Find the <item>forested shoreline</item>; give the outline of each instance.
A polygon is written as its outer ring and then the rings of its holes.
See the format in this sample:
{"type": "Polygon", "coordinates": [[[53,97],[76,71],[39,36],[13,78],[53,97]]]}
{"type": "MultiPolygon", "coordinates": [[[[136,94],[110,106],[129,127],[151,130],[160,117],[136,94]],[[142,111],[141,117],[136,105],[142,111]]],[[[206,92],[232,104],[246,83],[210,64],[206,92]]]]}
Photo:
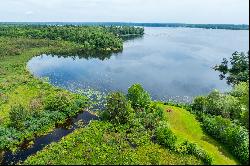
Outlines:
{"type": "Polygon", "coordinates": [[[91,26],[127,26],[134,27],[132,26],[151,27],[175,27],[194,28],[215,29],[219,29],[238,30],[249,30],[249,25],[243,24],[195,24],[175,23],[137,23],[117,22],[24,22],[20,23],[16,22],[2,22],[2,24],[17,25],[21,24],[34,25],[75,25],[84,26],[82,25],[91,26]]]}

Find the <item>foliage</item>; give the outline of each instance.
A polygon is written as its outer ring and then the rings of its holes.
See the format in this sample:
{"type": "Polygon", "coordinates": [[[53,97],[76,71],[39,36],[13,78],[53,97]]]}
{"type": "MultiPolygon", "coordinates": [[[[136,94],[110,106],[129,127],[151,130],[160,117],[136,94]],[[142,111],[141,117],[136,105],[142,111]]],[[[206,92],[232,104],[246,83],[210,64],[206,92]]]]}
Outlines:
{"type": "Polygon", "coordinates": [[[67,110],[71,105],[71,99],[67,95],[63,93],[58,93],[60,94],[52,95],[48,96],[45,101],[45,110],[53,111],[57,111],[62,112],[67,111],[67,110]]]}
{"type": "Polygon", "coordinates": [[[240,126],[233,123],[229,120],[225,119],[220,116],[215,117],[211,117],[203,115],[203,126],[206,131],[207,132],[212,136],[214,137],[224,144],[229,147],[229,148],[232,152],[237,158],[240,161],[244,164],[248,164],[249,158],[249,137],[248,132],[245,128],[240,126]]]}
{"type": "Polygon", "coordinates": [[[29,116],[29,112],[21,105],[20,104],[16,106],[12,106],[10,110],[9,115],[11,122],[11,126],[15,128],[20,130],[24,128],[24,122],[27,118],[29,116]]]}
{"type": "Polygon", "coordinates": [[[232,84],[233,85],[237,84],[241,82],[247,82],[249,79],[249,51],[246,56],[244,52],[238,53],[240,52],[236,52],[234,53],[233,53],[231,58],[230,59],[230,65],[227,63],[229,63],[227,59],[225,57],[220,65],[217,65],[213,68],[217,71],[221,72],[220,77],[221,81],[223,79],[226,79],[228,84],[232,84]]]}
{"type": "Polygon", "coordinates": [[[35,55],[45,52],[58,51],[58,53],[78,49],[78,45],[62,41],[51,41],[44,39],[4,38],[0,36],[0,129],[0,150],[7,149],[15,150],[23,141],[33,139],[35,135],[38,136],[43,135],[49,132],[55,127],[57,123],[64,123],[68,117],[76,115],[80,111],[88,106],[88,103],[86,97],[76,95],[69,92],[58,89],[52,86],[47,83],[34,78],[30,74],[26,69],[26,62],[35,55]],[[65,94],[70,100],[70,106],[68,110],[63,110],[63,112],[55,111],[48,111],[44,109],[46,101],[50,100],[47,97],[54,100],[58,94],[65,94]]]}
{"type": "Polygon", "coordinates": [[[249,82],[242,82],[235,86],[234,87],[233,89],[229,94],[235,97],[240,101],[243,111],[241,115],[241,121],[243,125],[249,129],[249,82]]]}
{"type": "Polygon", "coordinates": [[[167,148],[173,149],[175,146],[175,144],[177,140],[177,138],[169,128],[169,127],[166,123],[162,122],[163,123],[160,123],[156,130],[156,134],[157,142],[161,145],[162,145],[167,148]]]}
{"type": "Polygon", "coordinates": [[[180,153],[186,154],[190,154],[196,156],[196,157],[201,159],[205,164],[210,165],[212,164],[214,159],[210,155],[196,144],[194,143],[192,143],[186,140],[187,141],[182,142],[181,144],[176,146],[175,148],[176,148],[175,150],[180,153]]]}
{"type": "Polygon", "coordinates": [[[150,103],[151,99],[150,95],[144,90],[140,84],[135,84],[131,86],[128,90],[127,98],[131,101],[131,104],[134,109],[138,109],[147,107],[150,103]]]}
{"type": "Polygon", "coordinates": [[[242,83],[240,84],[235,86],[232,91],[227,94],[223,94],[216,90],[212,91],[208,96],[200,96],[195,98],[192,104],[192,111],[199,116],[203,114],[205,114],[216,115],[216,116],[220,115],[225,118],[229,118],[232,120],[236,120],[238,121],[246,127],[248,128],[248,124],[247,121],[248,117],[247,115],[249,112],[248,101],[249,95],[248,90],[247,83],[242,83]]]}
{"type": "Polygon", "coordinates": [[[129,137],[134,137],[138,140],[145,142],[134,147],[131,144],[128,140],[123,126],[115,126],[108,122],[94,121],[85,128],[79,129],[75,131],[71,134],[62,139],[59,143],[53,143],[44,148],[44,149],[33,156],[28,157],[28,158],[23,164],[35,165],[38,164],[45,164],[56,165],[60,164],[93,165],[146,165],[158,164],[169,165],[176,164],[180,165],[191,164],[202,164],[202,162],[194,157],[189,155],[177,154],[165,149],[158,145],[151,142],[150,140],[140,136],[141,134],[133,136],[132,135],[129,137]]]}
{"type": "Polygon", "coordinates": [[[143,35],[144,33],[144,28],[140,27],[128,26],[115,26],[111,25],[113,26],[104,26],[107,31],[115,34],[121,37],[123,36],[130,35],[143,35]]]}
{"type": "MultiPolygon", "coordinates": [[[[186,143],[182,141],[183,134],[188,131],[181,132],[179,135],[178,127],[174,127],[178,124],[173,124],[174,126],[169,126],[166,118],[166,114],[161,104],[157,102],[150,101],[142,107],[138,109],[141,111],[136,111],[132,109],[128,112],[124,111],[128,103],[130,109],[130,98],[126,99],[124,95],[119,92],[111,93],[107,99],[106,111],[104,111],[102,115],[103,119],[110,122],[114,125],[112,129],[110,128],[114,133],[119,131],[125,135],[126,139],[133,148],[136,148],[147,144],[151,140],[161,145],[167,149],[170,149],[175,152],[187,155],[187,154],[191,154],[202,160],[205,164],[218,163],[235,163],[235,161],[228,158],[232,157],[224,150],[218,152],[217,146],[221,146],[217,142],[204,134],[201,128],[200,124],[197,123],[194,117],[190,119],[186,119],[186,123],[183,123],[183,117],[178,116],[170,118],[171,124],[173,119],[179,118],[178,119],[180,127],[186,129],[189,125],[191,130],[187,133],[187,137],[194,141],[199,143],[192,143],[190,142],[186,143]],[[120,119],[121,116],[122,118],[127,120],[122,123],[113,123],[115,119],[120,119]],[[111,110],[117,114],[113,114],[113,118],[110,118],[110,114],[107,110],[111,110]],[[207,150],[211,153],[215,153],[215,157],[208,154],[206,150],[207,150]],[[197,131],[201,132],[193,134],[193,131],[197,131]],[[119,111],[117,107],[124,108],[119,111]],[[209,140],[204,142],[203,138],[209,140]],[[124,114],[118,114],[118,112],[121,112],[124,114]],[[176,143],[181,142],[180,145],[176,143]],[[227,155],[222,155],[224,153],[227,155]]],[[[131,91],[128,93],[132,96],[136,96],[139,94],[138,91],[131,91]]],[[[179,113],[183,116],[193,117],[191,115],[187,115],[183,111],[179,113]]],[[[139,92],[145,92],[140,85],[137,84],[132,86],[133,87],[139,86],[141,89],[139,92]]],[[[177,108],[175,107],[169,109],[173,110],[171,114],[175,113],[177,108]]],[[[185,107],[190,108],[188,105],[179,105],[179,107],[185,107]]],[[[218,96],[216,93],[214,96],[218,96]]],[[[134,107],[137,109],[139,107],[134,107]]]]}
{"type": "Polygon", "coordinates": [[[206,97],[204,96],[199,96],[195,97],[195,98],[192,104],[192,110],[195,110],[197,115],[198,113],[199,115],[203,113],[205,113],[206,107],[205,109],[206,103],[206,97]]]}
{"type": "Polygon", "coordinates": [[[160,122],[165,120],[164,115],[164,110],[156,103],[152,103],[146,108],[145,112],[141,113],[138,114],[142,117],[143,125],[144,125],[146,129],[155,130],[160,122]]]}
{"type": "Polygon", "coordinates": [[[76,43],[80,44],[86,50],[122,50],[123,46],[122,40],[116,36],[131,34],[136,34],[143,35],[143,28],[129,27],[103,27],[91,26],[93,27],[87,26],[76,26],[70,25],[64,26],[34,25],[0,25],[0,36],[7,37],[22,37],[36,39],[62,40],[76,43]]]}
{"type": "Polygon", "coordinates": [[[115,92],[110,94],[107,96],[107,103],[105,112],[103,114],[104,119],[111,121],[112,123],[123,124],[127,123],[130,117],[130,112],[131,114],[132,110],[130,103],[127,100],[124,94],[123,94],[119,92],[115,92]]]}
{"type": "MultiPolygon", "coordinates": [[[[112,34],[104,27],[98,27],[52,26],[15,26],[0,25],[0,31],[0,123],[1,131],[3,131],[0,136],[1,149],[15,149],[22,141],[32,139],[36,135],[43,135],[52,130],[57,123],[64,123],[68,117],[74,116],[80,111],[88,106],[87,100],[85,97],[71,93],[67,91],[60,90],[52,86],[47,83],[33,78],[26,69],[26,62],[35,55],[46,53],[50,53],[63,55],[74,54],[80,54],[84,52],[90,52],[93,48],[97,47],[105,50],[120,49],[122,44],[121,39],[112,34]],[[20,123],[13,123],[12,119],[9,115],[11,106],[19,104],[22,103],[22,105],[29,114],[24,118],[15,116],[20,119],[20,123]],[[13,128],[11,124],[19,126],[23,128],[21,133],[16,129],[19,127],[13,128]]],[[[105,52],[105,56],[110,53],[105,52]]]]}

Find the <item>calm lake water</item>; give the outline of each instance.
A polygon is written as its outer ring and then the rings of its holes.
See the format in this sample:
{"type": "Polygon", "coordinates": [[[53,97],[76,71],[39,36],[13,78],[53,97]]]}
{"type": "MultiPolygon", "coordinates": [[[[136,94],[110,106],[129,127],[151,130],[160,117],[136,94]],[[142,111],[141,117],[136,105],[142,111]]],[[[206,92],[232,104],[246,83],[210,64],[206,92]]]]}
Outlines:
{"type": "Polygon", "coordinates": [[[216,89],[226,92],[230,88],[225,81],[221,81],[218,76],[220,74],[212,69],[215,64],[219,64],[224,57],[229,58],[234,51],[249,51],[249,31],[217,30],[201,29],[179,28],[145,28],[145,36],[131,40],[125,42],[123,52],[111,55],[104,58],[95,58],[99,56],[90,56],[87,58],[75,56],[43,55],[32,58],[28,63],[28,68],[36,77],[47,77],[52,84],[61,87],[74,91],[78,89],[86,89],[91,88],[101,92],[108,92],[118,90],[126,92],[129,87],[135,83],[140,83],[150,93],[153,99],[162,100],[169,100],[169,99],[186,102],[191,100],[195,96],[208,94],[211,90],[216,89]]]}

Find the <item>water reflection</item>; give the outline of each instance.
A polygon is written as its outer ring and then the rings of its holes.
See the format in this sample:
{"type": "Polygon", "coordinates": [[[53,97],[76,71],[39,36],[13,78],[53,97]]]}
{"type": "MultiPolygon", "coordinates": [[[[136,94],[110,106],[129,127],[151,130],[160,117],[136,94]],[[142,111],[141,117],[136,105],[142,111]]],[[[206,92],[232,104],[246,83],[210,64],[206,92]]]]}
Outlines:
{"type": "Polygon", "coordinates": [[[141,83],[145,89],[151,93],[153,99],[162,100],[174,99],[174,100],[187,102],[191,100],[193,96],[208,94],[212,89],[218,89],[226,92],[229,88],[225,81],[219,80],[217,72],[213,71],[212,66],[221,62],[224,57],[229,58],[234,51],[247,51],[249,42],[248,35],[248,31],[207,30],[201,29],[175,28],[146,28],[144,37],[132,39],[125,42],[123,51],[119,53],[107,54],[98,54],[94,53],[83,56],[76,54],[72,56],[62,55],[44,55],[33,58],[28,64],[28,67],[33,74],[40,77],[48,77],[52,84],[74,91],[81,89],[92,88],[102,92],[108,92],[117,90],[126,92],[129,87],[135,83],[141,83]]]}
{"type": "Polygon", "coordinates": [[[143,36],[141,35],[125,35],[120,37],[122,38],[124,42],[129,41],[136,40],[143,39],[143,36]]]}
{"type": "Polygon", "coordinates": [[[98,59],[102,61],[110,59],[111,57],[112,56],[119,55],[117,54],[123,52],[121,51],[111,51],[113,52],[109,51],[83,51],[83,50],[81,51],[74,52],[66,53],[68,52],[64,53],[60,53],[60,55],[57,55],[57,53],[52,53],[54,52],[49,53],[50,56],[55,57],[61,58],[61,57],[65,58],[69,57],[73,59],[73,60],[80,59],[84,59],[88,60],[93,59],[98,59]]]}

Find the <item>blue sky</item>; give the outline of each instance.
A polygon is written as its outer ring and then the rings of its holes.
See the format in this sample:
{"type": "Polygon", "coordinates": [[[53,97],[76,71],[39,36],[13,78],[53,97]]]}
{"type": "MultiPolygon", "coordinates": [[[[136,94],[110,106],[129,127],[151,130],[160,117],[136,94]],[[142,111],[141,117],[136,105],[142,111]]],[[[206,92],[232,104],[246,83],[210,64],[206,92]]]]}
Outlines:
{"type": "Polygon", "coordinates": [[[169,22],[192,23],[224,23],[245,24],[249,24],[249,0],[0,0],[0,21],[51,21],[74,22],[103,22],[110,21],[114,22],[118,21],[131,22],[169,22]]]}

